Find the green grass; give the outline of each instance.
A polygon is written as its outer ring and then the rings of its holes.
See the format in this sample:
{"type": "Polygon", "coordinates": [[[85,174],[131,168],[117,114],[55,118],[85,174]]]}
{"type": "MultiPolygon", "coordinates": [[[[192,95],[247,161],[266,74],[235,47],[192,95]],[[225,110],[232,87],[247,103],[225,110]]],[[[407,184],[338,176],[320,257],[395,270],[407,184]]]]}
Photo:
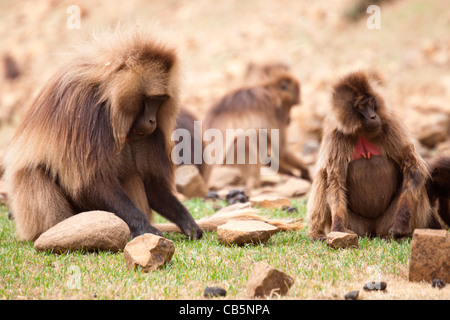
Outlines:
{"type": "MultiPolygon", "coordinates": [[[[410,240],[400,242],[363,238],[359,240],[360,249],[334,250],[319,242],[313,242],[307,238],[307,229],[295,232],[281,232],[275,235],[265,244],[243,246],[224,246],[218,242],[216,232],[206,232],[200,241],[187,241],[183,234],[164,234],[175,243],[175,253],[170,263],[163,268],[149,273],[127,269],[122,253],[84,253],[76,252],[60,255],[35,251],[31,242],[18,242],[14,236],[14,222],[7,219],[7,209],[3,207],[0,214],[0,299],[202,299],[202,293],[206,286],[221,286],[227,290],[227,299],[247,299],[245,291],[248,278],[254,264],[259,261],[265,261],[295,278],[295,283],[286,299],[342,299],[347,291],[361,290],[365,282],[379,279],[407,286],[407,266],[409,258],[410,240]]],[[[196,219],[214,213],[213,205],[224,206],[224,202],[206,202],[199,200],[189,200],[184,203],[196,219]]],[[[262,214],[277,218],[290,217],[305,217],[305,200],[291,201],[299,209],[299,213],[289,214],[281,210],[263,210],[262,214]]],[[[366,294],[365,298],[392,298],[388,293],[380,296],[366,294]]],[[[156,222],[164,222],[161,217],[156,222]]]]}

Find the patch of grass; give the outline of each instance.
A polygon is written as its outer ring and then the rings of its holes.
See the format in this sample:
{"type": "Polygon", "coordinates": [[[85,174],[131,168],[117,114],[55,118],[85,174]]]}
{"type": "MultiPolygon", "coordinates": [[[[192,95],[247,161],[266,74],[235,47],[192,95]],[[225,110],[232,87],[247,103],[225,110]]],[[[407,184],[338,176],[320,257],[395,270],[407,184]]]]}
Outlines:
{"type": "MultiPolygon", "coordinates": [[[[60,255],[36,252],[30,242],[17,241],[14,237],[14,222],[7,218],[7,209],[3,207],[0,211],[0,299],[203,299],[203,292],[206,286],[221,286],[227,290],[226,299],[247,299],[245,292],[247,280],[254,264],[259,261],[265,261],[295,278],[295,283],[286,299],[342,299],[347,291],[360,290],[360,297],[366,299],[405,298],[400,287],[408,288],[407,273],[410,245],[410,240],[399,242],[377,239],[359,238],[360,249],[335,250],[328,248],[324,243],[311,241],[307,236],[307,228],[296,232],[281,232],[274,235],[266,244],[227,247],[218,242],[216,232],[206,232],[200,241],[188,241],[183,235],[172,233],[164,234],[175,243],[176,251],[170,263],[161,269],[150,273],[127,269],[122,253],[101,252],[88,254],[77,252],[60,255]],[[384,295],[361,293],[364,283],[373,280],[388,281],[388,291],[384,295]],[[391,283],[395,283],[397,287],[390,296],[391,283]]],[[[199,200],[191,200],[184,202],[196,219],[212,214],[214,205],[225,205],[224,201],[206,202],[199,200]]],[[[293,200],[292,204],[298,208],[298,213],[289,214],[282,210],[262,210],[262,214],[278,218],[305,218],[305,200],[293,200]]],[[[429,298],[449,298],[449,290],[444,289],[429,298]]]]}

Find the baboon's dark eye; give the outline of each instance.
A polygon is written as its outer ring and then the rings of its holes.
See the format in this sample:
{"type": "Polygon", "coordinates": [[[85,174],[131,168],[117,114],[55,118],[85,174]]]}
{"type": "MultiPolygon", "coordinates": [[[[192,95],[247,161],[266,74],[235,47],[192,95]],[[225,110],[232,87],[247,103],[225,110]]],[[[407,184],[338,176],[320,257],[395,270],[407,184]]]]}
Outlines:
{"type": "Polygon", "coordinates": [[[280,90],[284,90],[285,91],[289,89],[289,82],[288,80],[284,80],[280,82],[279,86],[280,90]]]}

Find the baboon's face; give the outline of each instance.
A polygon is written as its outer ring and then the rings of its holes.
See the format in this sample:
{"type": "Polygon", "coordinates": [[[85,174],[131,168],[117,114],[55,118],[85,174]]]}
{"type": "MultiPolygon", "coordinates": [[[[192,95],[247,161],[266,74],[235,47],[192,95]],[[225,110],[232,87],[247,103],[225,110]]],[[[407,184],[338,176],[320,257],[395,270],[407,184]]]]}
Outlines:
{"type": "Polygon", "coordinates": [[[293,105],[299,104],[300,102],[300,88],[298,82],[294,80],[291,78],[283,78],[279,80],[278,85],[278,89],[281,93],[282,95],[286,95],[291,101],[293,105]]]}
{"type": "Polygon", "coordinates": [[[381,120],[377,112],[377,104],[375,98],[371,96],[362,96],[355,100],[354,107],[355,110],[359,115],[363,129],[368,132],[376,132],[380,129],[381,125],[381,120]]]}
{"type": "Polygon", "coordinates": [[[140,112],[136,118],[132,126],[128,135],[128,139],[132,140],[136,140],[150,135],[154,132],[157,127],[157,114],[162,104],[163,104],[170,98],[166,95],[157,95],[155,96],[144,96],[142,99],[140,112]]]}

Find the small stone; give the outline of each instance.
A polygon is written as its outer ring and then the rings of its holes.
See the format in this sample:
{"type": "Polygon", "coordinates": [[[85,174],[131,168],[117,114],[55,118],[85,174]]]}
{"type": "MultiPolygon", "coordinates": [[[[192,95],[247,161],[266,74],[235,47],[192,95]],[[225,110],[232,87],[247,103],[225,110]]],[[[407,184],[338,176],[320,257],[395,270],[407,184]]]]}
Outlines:
{"type": "Polygon", "coordinates": [[[363,289],[367,291],[375,291],[373,290],[380,291],[384,291],[387,287],[387,286],[386,282],[380,281],[376,282],[374,281],[366,283],[363,287],[363,289]]]}
{"type": "Polygon", "coordinates": [[[433,288],[437,288],[441,289],[445,287],[446,285],[444,281],[440,279],[436,278],[432,280],[432,286],[433,288]]]}
{"type": "Polygon", "coordinates": [[[235,185],[241,180],[241,171],[239,168],[235,168],[231,166],[214,166],[211,171],[210,176],[208,180],[208,189],[220,190],[228,186],[235,185]]]}
{"type": "Polygon", "coordinates": [[[346,294],[344,298],[346,299],[344,300],[357,300],[357,299],[359,295],[359,290],[354,290],[356,291],[352,291],[346,294]]]}
{"type": "Polygon", "coordinates": [[[217,232],[218,240],[222,243],[226,245],[236,244],[240,246],[249,243],[257,244],[261,243],[265,243],[271,236],[279,231],[277,227],[261,221],[253,220],[231,220],[217,227],[217,232]]]}
{"type": "Polygon", "coordinates": [[[282,197],[273,196],[265,195],[261,195],[260,196],[252,197],[250,200],[251,204],[257,206],[264,208],[276,209],[280,209],[284,206],[289,206],[290,208],[290,201],[288,198],[282,197]]]}
{"type": "Polygon", "coordinates": [[[77,214],[69,218],[64,220],[41,234],[34,244],[34,248],[39,251],[52,251],[55,253],[65,253],[65,252],[82,250],[86,252],[101,251],[109,251],[116,252],[124,249],[131,236],[127,224],[113,213],[104,211],[90,211],[77,214]]]}
{"type": "Polygon", "coordinates": [[[333,231],[333,232],[328,233],[326,239],[326,243],[329,247],[336,248],[345,248],[354,247],[358,248],[359,247],[358,242],[358,235],[349,233],[333,231]]]}
{"type": "Polygon", "coordinates": [[[411,252],[409,264],[409,281],[425,281],[430,282],[436,278],[441,279],[446,282],[450,282],[450,234],[445,230],[421,229],[416,229],[413,234],[411,245],[411,252]]]}
{"type": "Polygon", "coordinates": [[[285,273],[271,266],[265,262],[261,261],[256,264],[256,265],[250,274],[246,289],[247,297],[253,298],[262,297],[276,295],[286,295],[287,293],[294,283],[294,279],[285,273]]]}
{"type": "Polygon", "coordinates": [[[175,249],[174,242],[163,237],[147,233],[135,238],[126,245],[124,251],[124,256],[126,264],[129,269],[142,268],[143,272],[153,271],[163,266],[170,261],[174,253],[175,249]]]}
{"type": "Polygon", "coordinates": [[[295,178],[292,177],[283,183],[278,184],[278,185],[273,188],[273,191],[285,197],[291,198],[292,197],[298,197],[304,195],[309,191],[311,187],[311,183],[308,181],[303,179],[295,178]]]}
{"type": "Polygon", "coordinates": [[[208,298],[219,297],[225,297],[227,292],[226,291],[225,289],[218,287],[206,287],[204,293],[204,297],[208,298]]]}
{"type": "Polygon", "coordinates": [[[198,169],[195,165],[181,165],[176,168],[175,175],[176,190],[188,198],[201,198],[205,197],[208,192],[204,180],[201,175],[198,169]]]}

